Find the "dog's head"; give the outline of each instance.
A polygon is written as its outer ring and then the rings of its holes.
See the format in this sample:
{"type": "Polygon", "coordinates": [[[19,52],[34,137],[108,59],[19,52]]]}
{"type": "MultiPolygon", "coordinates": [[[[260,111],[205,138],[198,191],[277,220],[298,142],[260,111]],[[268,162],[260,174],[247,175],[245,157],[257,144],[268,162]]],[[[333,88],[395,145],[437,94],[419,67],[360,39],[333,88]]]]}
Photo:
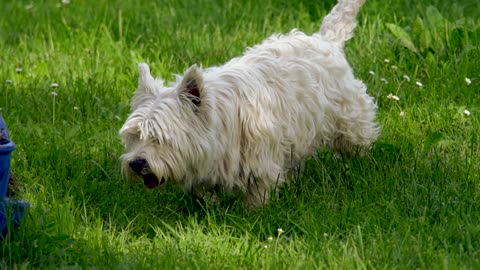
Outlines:
{"type": "Polygon", "coordinates": [[[204,102],[203,83],[201,71],[198,67],[193,66],[187,70],[183,76],[178,76],[175,83],[165,86],[163,80],[152,78],[147,64],[139,64],[139,85],[131,103],[131,113],[121,129],[120,134],[125,145],[126,151],[122,156],[122,164],[125,174],[130,177],[139,176],[143,179],[146,188],[153,188],[164,185],[168,182],[182,182],[185,177],[189,177],[195,173],[194,164],[198,164],[198,159],[202,159],[208,151],[209,139],[208,118],[208,102],[204,102]]]}

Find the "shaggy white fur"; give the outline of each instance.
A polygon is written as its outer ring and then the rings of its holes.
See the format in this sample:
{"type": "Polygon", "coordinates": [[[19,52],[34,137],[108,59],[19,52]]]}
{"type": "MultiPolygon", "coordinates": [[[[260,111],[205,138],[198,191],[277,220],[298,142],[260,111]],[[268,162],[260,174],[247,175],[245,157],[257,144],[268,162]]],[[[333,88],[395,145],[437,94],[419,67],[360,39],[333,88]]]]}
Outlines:
{"type": "Polygon", "coordinates": [[[203,69],[193,65],[173,83],[165,86],[163,80],[153,78],[146,64],[139,64],[139,85],[131,104],[132,111],[120,131],[127,152],[122,156],[124,170],[130,175],[142,176],[146,187],[150,188],[171,183],[181,186],[187,192],[199,193],[213,189],[228,192],[244,192],[247,205],[256,207],[266,202],[273,187],[288,180],[287,172],[323,146],[339,151],[350,151],[358,147],[368,148],[378,135],[378,128],[375,122],[375,105],[364,84],[355,78],[343,51],[343,45],[351,36],[356,24],[356,15],[365,0],[340,0],[331,13],[326,16],[319,32],[310,36],[296,30],[284,35],[273,35],[262,43],[246,50],[242,56],[231,60],[222,66],[203,69]]]}

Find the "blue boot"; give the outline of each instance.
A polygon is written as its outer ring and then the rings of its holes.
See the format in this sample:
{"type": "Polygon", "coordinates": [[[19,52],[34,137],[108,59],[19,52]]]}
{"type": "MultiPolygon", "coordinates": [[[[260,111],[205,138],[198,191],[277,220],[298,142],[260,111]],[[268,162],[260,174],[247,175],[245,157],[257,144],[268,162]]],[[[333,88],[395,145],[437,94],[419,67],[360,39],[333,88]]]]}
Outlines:
{"type": "Polygon", "coordinates": [[[27,202],[13,200],[7,197],[7,193],[11,159],[11,153],[15,150],[15,146],[14,142],[10,140],[7,126],[2,116],[0,114],[0,228],[1,238],[5,237],[9,228],[18,226],[24,215],[25,210],[30,207],[27,202]]]}

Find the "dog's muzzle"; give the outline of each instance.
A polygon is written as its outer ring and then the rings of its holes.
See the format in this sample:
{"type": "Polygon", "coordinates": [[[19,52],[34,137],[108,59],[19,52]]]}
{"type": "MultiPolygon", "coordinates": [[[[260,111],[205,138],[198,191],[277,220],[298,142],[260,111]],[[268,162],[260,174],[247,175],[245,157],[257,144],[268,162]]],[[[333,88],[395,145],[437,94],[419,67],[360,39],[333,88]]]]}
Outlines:
{"type": "Polygon", "coordinates": [[[130,161],[128,165],[129,165],[133,172],[137,173],[138,175],[142,176],[144,182],[144,186],[150,189],[152,189],[156,187],[165,183],[165,179],[163,176],[160,181],[157,176],[149,171],[148,164],[146,160],[144,159],[137,159],[130,161]]]}
{"type": "Polygon", "coordinates": [[[147,161],[144,159],[136,159],[129,162],[130,169],[131,168],[135,173],[140,174],[147,168],[147,161]]]}

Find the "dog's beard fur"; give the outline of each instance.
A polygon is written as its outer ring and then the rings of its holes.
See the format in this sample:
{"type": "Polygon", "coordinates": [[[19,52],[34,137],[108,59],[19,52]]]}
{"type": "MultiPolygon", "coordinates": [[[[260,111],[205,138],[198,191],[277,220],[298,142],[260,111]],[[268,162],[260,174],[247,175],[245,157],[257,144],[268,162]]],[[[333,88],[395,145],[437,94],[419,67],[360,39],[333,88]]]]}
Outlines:
{"type": "Polygon", "coordinates": [[[243,56],[232,60],[222,66],[203,70],[195,65],[191,67],[173,83],[165,86],[163,80],[153,78],[147,65],[142,63],[139,67],[139,86],[131,103],[132,112],[120,132],[127,151],[122,157],[124,170],[128,176],[139,175],[148,188],[171,183],[181,186],[186,192],[196,192],[215,188],[228,192],[236,190],[246,193],[247,203],[253,206],[260,205],[268,200],[269,191],[276,185],[286,182],[288,171],[323,146],[342,151],[350,151],[358,147],[368,147],[377,138],[378,128],[375,122],[375,105],[362,82],[355,79],[342,50],[343,44],[350,37],[355,25],[355,17],[363,1],[348,0],[340,2],[324,20],[320,33],[309,36],[295,30],[286,35],[274,35],[261,44],[247,50],[243,56]]]}

